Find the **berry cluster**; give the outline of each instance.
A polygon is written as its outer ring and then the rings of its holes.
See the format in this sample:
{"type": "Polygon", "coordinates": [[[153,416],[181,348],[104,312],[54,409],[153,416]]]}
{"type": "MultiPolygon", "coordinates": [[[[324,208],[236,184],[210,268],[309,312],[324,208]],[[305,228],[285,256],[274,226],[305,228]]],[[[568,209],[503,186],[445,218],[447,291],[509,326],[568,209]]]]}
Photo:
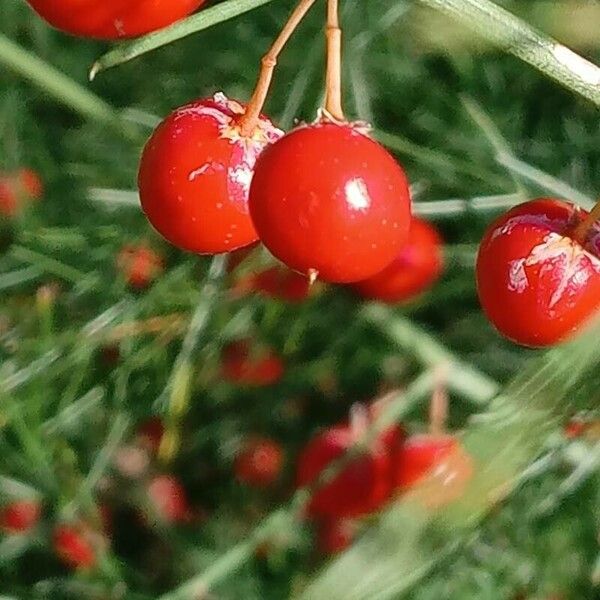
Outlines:
{"type": "Polygon", "coordinates": [[[354,532],[359,529],[361,518],[379,510],[394,497],[417,489],[431,476],[432,482],[418,499],[431,509],[445,505],[461,496],[472,474],[472,461],[460,444],[456,436],[445,433],[442,428],[445,412],[438,417],[440,406],[445,407],[445,396],[437,392],[432,401],[432,419],[429,433],[406,436],[402,426],[394,425],[382,431],[359,456],[352,458],[352,451],[364,442],[366,429],[381,410],[381,400],[366,410],[362,407],[355,407],[349,423],[341,423],[320,433],[309,442],[299,457],[296,482],[299,487],[317,485],[307,508],[307,515],[316,521],[318,534],[318,545],[324,553],[332,553],[342,550],[352,542],[354,532]],[[330,467],[343,456],[351,458],[342,465],[334,477],[320,481],[330,467]]]}

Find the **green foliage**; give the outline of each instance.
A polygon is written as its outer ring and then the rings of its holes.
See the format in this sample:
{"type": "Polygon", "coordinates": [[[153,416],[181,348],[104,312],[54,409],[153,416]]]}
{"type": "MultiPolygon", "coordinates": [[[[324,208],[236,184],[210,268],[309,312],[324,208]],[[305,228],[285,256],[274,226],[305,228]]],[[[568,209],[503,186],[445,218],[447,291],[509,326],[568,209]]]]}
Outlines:
{"type": "MultiPolygon", "coordinates": [[[[349,115],[373,122],[377,136],[403,161],[412,182],[416,209],[438,223],[448,244],[445,276],[433,290],[409,305],[393,308],[361,303],[345,289],[324,288],[299,306],[257,296],[238,298],[228,292],[237,275],[227,275],[223,261],[185,255],[166,246],[150,229],[136,205],[135,180],[140,147],[159,117],[188,100],[220,90],[240,99],[249,98],[260,59],[291,9],[291,2],[231,0],[211,6],[185,22],[137,42],[115,46],[71,38],[49,29],[19,0],[7,0],[0,8],[0,170],[30,165],[42,174],[48,188],[44,199],[15,222],[0,229],[0,501],[34,495],[44,500],[44,524],[32,537],[4,537],[0,542],[0,594],[18,598],[192,598],[209,589],[217,598],[507,598],[594,598],[598,579],[598,447],[586,441],[566,442],[560,431],[569,414],[597,407],[599,351],[596,330],[567,346],[544,354],[514,347],[494,333],[479,311],[473,280],[474,251],[485,225],[502,207],[536,193],[554,194],[589,204],[596,195],[600,165],[598,87],[576,76],[539,29],[570,18],[571,2],[556,16],[560,3],[504,1],[511,13],[528,15],[531,26],[487,1],[449,0],[342,2],[345,37],[345,89],[349,115]],[[403,419],[412,431],[424,428],[427,400],[437,376],[446,369],[452,399],[450,424],[460,430],[477,469],[465,496],[445,510],[426,512],[416,497],[399,500],[371,520],[357,543],[339,558],[326,563],[313,552],[311,528],[300,517],[308,491],[292,492],[295,456],[315,430],[345,418],[351,403],[370,400],[383,389],[401,389],[376,425],[403,419]],[[194,505],[209,515],[202,524],[178,528],[140,526],[135,519],[144,485],[115,475],[115,452],[132,441],[138,423],[156,413],[164,418],[174,442],[168,464],[154,463],[151,469],[172,471],[183,481],[194,505]],[[74,574],[58,564],[48,541],[52,522],[76,516],[97,524],[99,502],[116,507],[111,542],[96,573],[74,574]],[[219,378],[220,351],[227,341],[250,336],[275,347],[288,365],[283,381],[266,389],[239,388],[219,378]],[[268,492],[247,490],[234,482],[231,463],[242,438],[254,434],[268,435],[284,444],[288,463],[280,483],[268,492]],[[114,266],[122,245],[146,239],[165,256],[167,272],[145,293],[132,293],[114,266]],[[474,45],[471,33],[453,28],[447,13],[496,46],[474,45]],[[104,71],[89,85],[86,74],[98,58],[104,71]],[[116,345],[120,359],[112,365],[102,358],[116,345]],[[55,282],[60,290],[45,296],[38,288],[55,282]],[[435,23],[436,45],[422,31],[435,23]],[[160,332],[143,329],[158,316],[160,332]],[[531,69],[496,45],[540,69],[531,69]],[[255,552],[267,542],[266,559],[255,552]]],[[[316,6],[281,57],[268,110],[287,129],[295,119],[313,120],[323,92],[323,6],[316,6]]],[[[272,260],[257,252],[238,271],[251,271],[272,260]]],[[[590,60],[600,58],[597,48],[587,48],[590,60]]]]}

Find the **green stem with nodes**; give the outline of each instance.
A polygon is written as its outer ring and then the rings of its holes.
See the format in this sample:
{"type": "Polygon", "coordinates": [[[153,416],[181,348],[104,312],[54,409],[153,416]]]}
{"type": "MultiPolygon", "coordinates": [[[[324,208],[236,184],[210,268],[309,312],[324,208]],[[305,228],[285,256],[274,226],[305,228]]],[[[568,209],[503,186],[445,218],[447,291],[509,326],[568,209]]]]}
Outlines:
{"type": "Polygon", "coordinates": [[[45,92],[84,117],[114,128],[122,129],[122,123],[120,113],[103,100],[52,66],[20,47],[5,36],[0,33],[0,63],[11,69],[29,80],[45,92]]]}
{"type": "Polygon", "coordinates": [[[575,227],[572,233],[572,237],[583,245],[586,243],[590,231],[599,220],[600,222],[600,201],[598,201],[584,220],[575,227]]]}
{"type": "Polygon", "coordinates": [[[273,44],[262,59],[259,75],[255,89],[244,114],[240,121],[240,132],[242,136],[250,136],[254,131],[268,94],[279,55],[296,29],[316,0],[300,0],[273,44]]]}
{"type": "Polygon", "coordinates": [[[338,0],[328,0],[326,33],[327,49],[326,86],[325,106],[325,110],[331,117],[337,121],[345,121],[345,117],[343,112],[341,98],[341,73],[342,69],[341,52],[341,43],[342,33],[339,25],[338,6],[338,0]]]}

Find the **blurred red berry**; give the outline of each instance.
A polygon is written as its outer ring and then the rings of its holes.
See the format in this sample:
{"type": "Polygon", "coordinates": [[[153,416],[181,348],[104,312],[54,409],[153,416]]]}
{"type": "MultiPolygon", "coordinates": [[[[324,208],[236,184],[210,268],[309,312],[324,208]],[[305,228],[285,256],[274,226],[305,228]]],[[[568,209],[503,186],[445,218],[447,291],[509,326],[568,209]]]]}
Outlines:
{"type": "Polygon", "coordinates": [[[185,489],[175,477],[168,475],[159,475],[152,480],[148,486],[148,495],[155,512],[164,522],[171,523],[180,523],[185,522],[189,519],[190,511],[185,489]]]}
{"type": "MultiPolygon", "coordinates": [[[[331,480],[316,491],[308,507],[309,515],[323,517],[352,517],[366,514],[378,509],[390,496],[392,484],[392,465],[391,454],[387,445],[398,440],[398,434],[387,431],[373,445],[368,453],[354,459],[331,480]]],[[[356,442],[361,433],[351,426],[342,423],[317,435],[309,442],[300,455],[297,472],[297,486],[306,486],[316,481],[324,469],[333,461],[342,457],[356,442]]]]}
{"type": "Polygon", "coordinates": [[[15,217],[28,203],[41,197],[43,193],[43,185],[40,178],[34,170],[23,168],[15,172],[0,174],[0,215],[7,217],[15,217]]]}
{"type": "Polygon", "coordinates": [[[39,199],[43,195],[44,187],[40,177],[36,171],[28,168],[23,168],[18,171],[17,176],[22,193],[26,194],[31,199],[39,199]]]}
{"type": "Polygon", "coordinates": [[[128,245],[122,248],[117,257],[117,267],[127,282],[130,287],[137,289],[142,289],[147,287],[161,274],[164,269],[164,265],[162,259],[156,252],[143,243],[135,245],[128,245]]]}
{"type": "Polygon", "coordinates": [[[432,469],[453,451],[458,445],[456,438],[451,435],[440,435],[422,434],[409,437],[400,448],[396,456],[395,477],[395,483],[397,487],[405,489],[413,486],[430,473],[432,469]]]}
{"type": "Polygon", "coordinates": [[[330,555],[340,553],[349,547],[353,541],[356,533],[357,525],[355,521],[350,519],[327,519],[317,523],[317,545],[318,549],[323,555],[330,555]]]}
{"type": "Polygon", "coordinates": [[[301,302],[309,296],[311,287],[307,277],[283,266],[275,266],[257,273],[249,275],[240,279],[234,287],[234,292],[240,294],[255,292],[260,293],[268,297],[283,300],[289,302],[301,302]]]}
{"type": "Polygon", "coordinates": [[[267,386],[277,383],[283,375],[284,371],[283,361],[270,349],[262,347],[251,347],[249,340],[241,340],[227,345],[224,349],[222,355],[222,375],[225,380],[239,384],[251,386],[267,386]]]}
{"type": "Polygon", "coordinates": [[[89,533],[86,528],[80,525],[60,525],[55,528],[53,535],[53,544],[55,552],[64,563],[71,568],[80,569],[88,569],[92,567],[96,564],[96,554],[90,539],[89,533]]]}
{"type": "Polygon", "coordinates": [[[242,483],[256,487],[264,487],[273,483],[278,477],[281,471],[284,459],[284,455],[280,445],[275,441],[263,438],[255,438],[247,441],[237,456],[235,460],[234,468],[237,480],[242,483]]]}
{"type": "Polygon", "coordinates": [[[0,529],[7,533],[15,534],[28,532],[36,526],[40,518],[41,512],[41,506],[39,502],[34,500],[19,500],[8,504],[0,508],[0,529]]]}
{"type": "Polygon", "coordinates": [[[442,247],[442,241],[436,229],[429,223],[418,218],[412,218],[408,242],[402,248],[394,261],[382,271],[370,278],[354,284],[353,288],[363,297],[390,303],[395,303],[409,300],[420,294],[430,287],[439,277],[443,266],[442,247]]]}
{"type": "Polygon", "coordinates": [[[138,442],[149,450],[154,454],[158,453],[165,429],[162,420],[157,417],[151,417],[140,424],[137,431],[137,436],[138,442]]]}
{"type": "Polygon", "coordinates": [[[575,418],[569,421],[564,427],[564,435],[569,439],[575,439],[580,437],[586,432],[587,423],[581,419],[575,418]]]}

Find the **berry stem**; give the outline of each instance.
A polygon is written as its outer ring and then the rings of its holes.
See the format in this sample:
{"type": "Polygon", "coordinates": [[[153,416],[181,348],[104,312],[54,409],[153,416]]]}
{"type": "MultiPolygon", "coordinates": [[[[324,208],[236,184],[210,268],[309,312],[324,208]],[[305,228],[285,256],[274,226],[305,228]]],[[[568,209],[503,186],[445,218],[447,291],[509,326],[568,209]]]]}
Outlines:
{"type": "Polygon", "coordinates": [[[345,121],[345,117],[343,112],[341,98],[341,74],[342,70],[341,49],[341,45],[342,33],[339,25],[338,6],[338,0],[328,0],[326,33],[327,47],[326,85],[325,110],[332,118],[338,121],[345,121]]]}
{"type": "Polygon", "coordinates": [[[577,225],[573,231],[572,237],[584,246],[586,242],[589,232],[592,228],[600,219],[600,201],[598,201],[586,218],[577,225]]]}
{"type": "Polygon", "coordinates": [[[316,0],[300,0],[271,47],[262,59],[259,75],[255,89],[244,114],[240,120],[240,132],[242,136],[251,136],[256,126],[267,96],[279,55],[293,33],[316,0]]]}

